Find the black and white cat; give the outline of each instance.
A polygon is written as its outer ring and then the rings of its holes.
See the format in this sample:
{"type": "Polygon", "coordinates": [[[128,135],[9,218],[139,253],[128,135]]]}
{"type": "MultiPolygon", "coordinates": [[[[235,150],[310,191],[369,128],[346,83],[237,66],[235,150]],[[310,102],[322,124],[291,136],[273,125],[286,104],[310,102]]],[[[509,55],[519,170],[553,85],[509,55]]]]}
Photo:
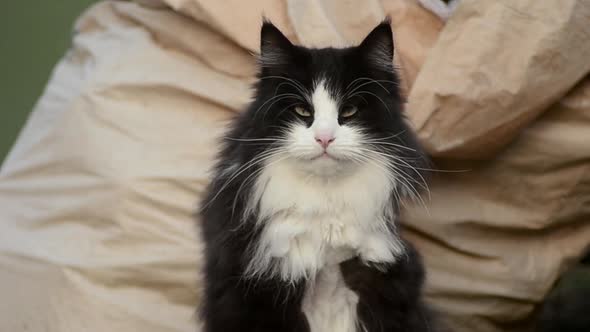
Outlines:
{"type": "Polygon", "coordinates": [[[234,122],[223,142],[223,148],[200,212],[206,249],[205,294],[202,315],[206,332],[308,332],[416,332],[437,331],[421,299],[423,271],[419,255],[396,232],[396,220],[401,202],[405,197],[418,195],[418,188],[424,181],[422,172],[426,159],[402,114],[402,101],[393,64],[393,42],[390,24],[386,21],[376,27],[358,47],[311,49],[293,45],[271,22],[264,22],[261,31],[260,69],[253,102],[234,122]]]}

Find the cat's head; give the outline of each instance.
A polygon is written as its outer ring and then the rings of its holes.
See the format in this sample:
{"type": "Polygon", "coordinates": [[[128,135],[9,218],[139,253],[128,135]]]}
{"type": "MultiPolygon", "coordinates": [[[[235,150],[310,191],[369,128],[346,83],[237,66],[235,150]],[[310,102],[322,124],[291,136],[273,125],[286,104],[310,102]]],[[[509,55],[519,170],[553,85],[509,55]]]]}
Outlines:
{"type": "Polygon", "coordinates": [[[275,154],[275,158],[292,163],[295,168],[313,176],[329,177],[352,172],[363,165],[372,164],[387,170],[393,176],[419,177],[416,160],[422,160],[422,153],[402,114],[402,98],[399,88],[399,79],[393,65],[394,45],[389,21],[385,21],[374,28],[358,46],[343,48],[307,48],[293,44],[270,22],[264,21],[261,31],[261,47],[259,61],[259,79],[255,87],[255,98],[250,108],[244,115],[250,126],[245,138],[254,144],[260,153],[275,154]]]}

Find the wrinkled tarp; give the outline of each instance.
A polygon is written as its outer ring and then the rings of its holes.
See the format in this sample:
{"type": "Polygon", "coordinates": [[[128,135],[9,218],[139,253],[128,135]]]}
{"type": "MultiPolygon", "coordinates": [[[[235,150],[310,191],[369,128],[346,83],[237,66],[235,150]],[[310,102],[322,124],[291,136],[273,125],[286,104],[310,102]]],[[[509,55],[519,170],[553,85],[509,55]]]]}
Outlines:
{"type": "Polygon", "coordinates": [[[446,24],[411,0],[347,2],[335,0],[257,0],[253,1],[175,0],[145,0],[136,2],[102,1],[83,14],[76,24],[72,46],[55,69],[51,79],[0,171],[0,331],[108,331],[177,332],[195,331],[200,290],[200,244],[192,215],[206,182],[218,138],[231,115],[241,110],[250,98],[261,18],[264,13],[294,41],[307,46],[334,46],[356,43],[387,14],[391,14],[396,43],[396,65],[400,68],[405,91],[409,94],[407,113],[428,151],[436,157],[433,178],[424,205],[409,206],[404,216],[405,234],[420,248],[428,267],[427,299],[443,311],[457,331],[525,331],[534,309],[551,287],[560,272],[573,263],[590,243],[590,78],[589,3],[585,1],[463,0],[446,24]]]}

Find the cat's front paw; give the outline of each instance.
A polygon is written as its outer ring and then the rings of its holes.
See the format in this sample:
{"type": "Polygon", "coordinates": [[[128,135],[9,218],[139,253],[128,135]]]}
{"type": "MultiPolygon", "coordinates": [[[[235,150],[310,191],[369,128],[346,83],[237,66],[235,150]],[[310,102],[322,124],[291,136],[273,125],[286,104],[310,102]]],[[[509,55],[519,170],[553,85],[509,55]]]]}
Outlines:
{"type": "Polygon", "coordinates": [[[404,254],[404,246],[401,240],[397,236],[393,236],[389,233],[379,233],[375,232],[366,236],[366,238],[357,250],[358,255],[363,261],[375,263],[393,263],[404,254]]]}

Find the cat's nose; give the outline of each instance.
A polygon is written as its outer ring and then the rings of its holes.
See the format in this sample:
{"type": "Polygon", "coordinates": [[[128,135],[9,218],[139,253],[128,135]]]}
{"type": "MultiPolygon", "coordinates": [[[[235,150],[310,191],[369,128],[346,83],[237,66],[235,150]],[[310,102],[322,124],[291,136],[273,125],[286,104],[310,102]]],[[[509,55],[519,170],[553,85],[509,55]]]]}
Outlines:
{"type": "Polygon", "coordinates": [[[317,134],[315,138],[316,142],[319,143],[325,150],[335,139],[335,137],[331,134],[317,134]]]}

